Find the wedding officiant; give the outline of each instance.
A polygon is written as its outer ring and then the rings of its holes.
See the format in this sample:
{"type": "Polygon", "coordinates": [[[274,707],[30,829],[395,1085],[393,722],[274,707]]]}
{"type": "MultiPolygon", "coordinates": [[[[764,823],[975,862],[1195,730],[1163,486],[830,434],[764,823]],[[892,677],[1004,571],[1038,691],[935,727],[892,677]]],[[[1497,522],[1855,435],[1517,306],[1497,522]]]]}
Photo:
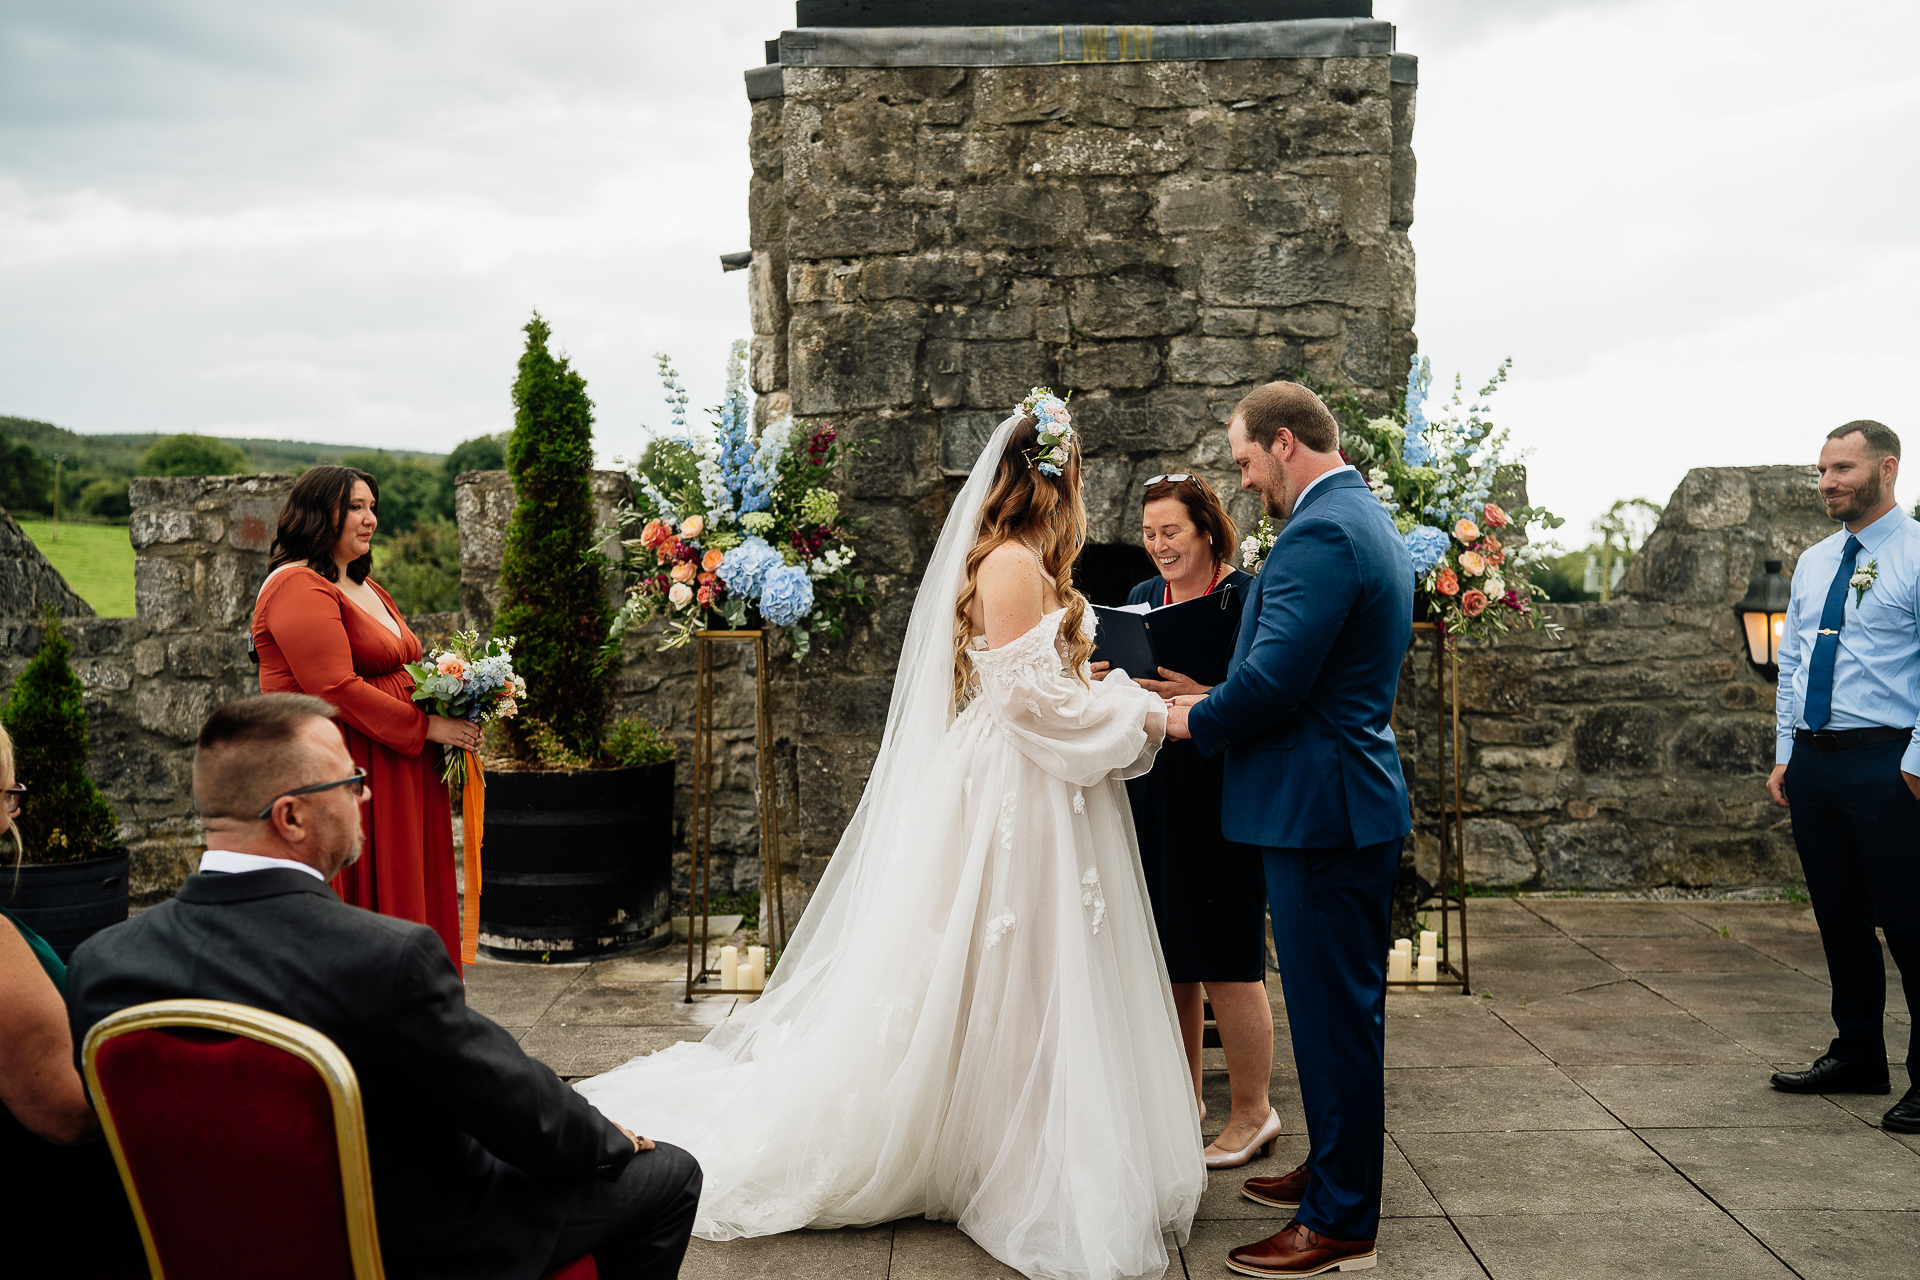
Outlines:
{"type": "MultiPolygon", "coordinates": [[[[1272,1066],[1273,1023],[1265,988],[1265,886],[1259,851],[1225,839],[1221,830],[1223,758],[1203,759],[1190,741],[1166,743],[1151,772],[1126,782],[1160,943],[1164,953],[1196,1093],[1200,1090],[1204,1004],[1210,1000],[1229,1070],[1232,1109],[1224,1127],[1204,1153],[1209,1168],[1238,1167],[1266,1150],[1281,1127],[1267,1095],[1272,1066]]],[[[1220,600],[1226,614],[1237,621],[1250,577],[1232,566],[1238,533],[1217,492],[1197,474],[1175,473],[1152,477],[1145,485],[1142,539],[1160,574],[1135,585],[1128,598],[1129,608],[1153,610],[1207,598],[1220,600]]],[[[1129,672],[1142,687],[1164,696],[1204,693],[1208,688],[1181,672],[1161,667],[1156,678],[1129,672]]],[[[1223,630],[1217,665],[1223,670],[1234,648],[1234,632],[1223,630]]],[[[1093,672],[1104,679],[1111,666],[1101,661],[1093,672]]]]}

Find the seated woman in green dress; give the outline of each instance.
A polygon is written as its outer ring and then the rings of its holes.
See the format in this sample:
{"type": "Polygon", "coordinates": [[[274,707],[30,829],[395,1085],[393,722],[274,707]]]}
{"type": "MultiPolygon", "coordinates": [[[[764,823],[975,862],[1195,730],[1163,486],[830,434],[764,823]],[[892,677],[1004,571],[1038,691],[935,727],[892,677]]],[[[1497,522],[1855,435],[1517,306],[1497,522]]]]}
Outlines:
{"type": "MultiPolygon", "coordinates": [[[[144,1255],[122,1186],[78,1072],[63,996],[66,968],[44,940],[0,905],[0,1077],[0,1198],[8,1225],[0,1244],[0,1266],[8,1275],[145,1276],[144,1255]]],[[[22,851],[13,822],[27,791],[16,779],[11,738],[0,726],[0,839],[13,844],[14,858],[0,862],[0,889],[5,889],[22,851]]]]}

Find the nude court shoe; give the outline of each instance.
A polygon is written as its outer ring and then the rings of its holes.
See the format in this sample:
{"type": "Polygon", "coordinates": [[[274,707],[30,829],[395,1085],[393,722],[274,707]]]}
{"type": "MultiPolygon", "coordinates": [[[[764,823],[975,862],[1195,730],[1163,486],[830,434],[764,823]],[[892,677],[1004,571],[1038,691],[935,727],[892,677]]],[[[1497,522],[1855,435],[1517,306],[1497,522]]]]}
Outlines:
{"type": "Polygon", "coordinates": [[[1211,1145],[1202,1153],[1207,1169],[1220,1169],[1240,1167],[1248,1163],[1257,1156],[1262,1157],[1270,1156],[1276,1139],[1283,1132],[1283,1125],[1276,1110],[1270,1109],[1269,1117],[1249,1143],[1239,1151],[1223,1152],[1211,1145]]]}

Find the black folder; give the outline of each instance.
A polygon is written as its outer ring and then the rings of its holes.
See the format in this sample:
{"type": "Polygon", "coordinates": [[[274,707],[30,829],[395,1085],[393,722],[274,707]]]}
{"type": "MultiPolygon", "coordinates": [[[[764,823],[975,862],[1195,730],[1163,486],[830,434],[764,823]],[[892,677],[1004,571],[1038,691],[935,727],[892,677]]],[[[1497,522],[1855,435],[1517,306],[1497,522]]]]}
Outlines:
{"type": "Polygon", "coordinates": [[[1200,598],[1141,613],[1095,605],[1097,628],[1093,661],[1106,661],[1125,669],[1129,676],[1158,679],[1158,667],[1184,674],[1203,685],[1214,686],[1225,682],[1237,638],[1243,602],[1237,589],[1227,586],[1200,598]]]}

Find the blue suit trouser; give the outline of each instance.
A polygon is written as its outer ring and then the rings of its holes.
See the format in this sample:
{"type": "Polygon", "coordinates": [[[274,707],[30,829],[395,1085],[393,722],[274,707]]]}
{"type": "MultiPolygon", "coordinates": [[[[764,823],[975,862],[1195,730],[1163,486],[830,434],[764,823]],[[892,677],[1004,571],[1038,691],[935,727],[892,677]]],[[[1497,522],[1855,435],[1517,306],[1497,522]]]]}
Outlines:
{"type": "MultiPolygon", "coordinates": [[[[1784,777],[1794,835],[1827,960],[1832,989],[1831,1009],[1837,1035],[1828,1052],[1843,1061],[1879,1063],[1887,1057],[1884,1019],[1887,979],[1876,923],[1884,930],[1889,950],[1901,974],[1911,1008],[1920,994],[1920,806],[1900,775],[1905,742],[1897,741],[1847,751],[1819,752],[1805,746],[1795,748],[1784,777]]],[[[1920,1033],[1910,1034],[1906,1054],[1910,1072],[1920,1070],[1920,1033]]]]}
{"type": "Polygon", "coordinates": [[[1270,908],[1294,1054],[1310,1138],[1310,1183],[1295,1218],[1310,1229],[1339,1240],[1376,1239],[1380,1212],[1384,1132],[1384,1003],[1391,892],[1398,873],[1401,840],[1354,849],[1263,849],[1270,908]]]}

